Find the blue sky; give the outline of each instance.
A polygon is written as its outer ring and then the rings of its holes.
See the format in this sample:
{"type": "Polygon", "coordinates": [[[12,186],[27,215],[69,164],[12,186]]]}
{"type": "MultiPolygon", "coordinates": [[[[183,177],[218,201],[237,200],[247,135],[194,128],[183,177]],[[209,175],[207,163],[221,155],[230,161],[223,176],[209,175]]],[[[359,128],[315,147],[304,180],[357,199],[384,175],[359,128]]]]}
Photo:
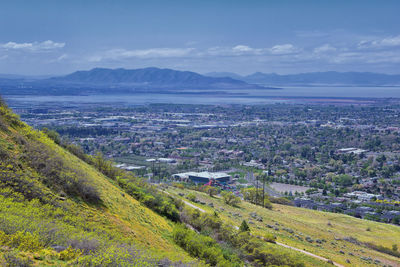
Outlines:
{"type": "Polygon", "coordinates": [[[201,72],[225,71],[247,74],[257,71],[283,73],[294,73],[316,71],[367,71],[400,74],[400,1],[396,0],[301,0],[266,0],[262,1],[250,0],[179,1],[175,0],[118,1],[104,0],[34,0],[0,0],[0,73],[26,74],[30,75],[61,74],[94,67],[127,68],[137,68],[153,66],[201,72]]]}

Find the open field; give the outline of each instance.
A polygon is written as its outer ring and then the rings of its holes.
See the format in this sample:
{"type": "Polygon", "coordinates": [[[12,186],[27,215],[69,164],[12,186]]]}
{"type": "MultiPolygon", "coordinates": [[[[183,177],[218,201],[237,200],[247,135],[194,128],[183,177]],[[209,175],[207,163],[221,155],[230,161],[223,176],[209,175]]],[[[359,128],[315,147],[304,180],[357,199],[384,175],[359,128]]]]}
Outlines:
{"type": "MultiPolygon", "coordinates": [[[[345,215],[311,210],[274,204],[272,210],[265,209],[243,201],[238,208],[226,205],[220,198],[211,198],[206,194],[190,190],[201,202],[212,203],[223,219],[235,225],[239,225],[243,219],[247,220],[254,234],[273,233],[277,238],[278,242],[301,249],[332,260],[345,266],[400,266],[400,259],[371,249],[361,244],[364,241],[391,248],[393,244],[400,245],[400,227],[376,222],[359,219],[345,215]],[[255,212],[261,222],[249,214],[255,212]]],[[[172,194],[182,193],[186,194],[190,191],[170,187],[168,191],[172,194]]],[[[207,211],[213,212],[214,208],[196,203],[191,203],[207,211]]],[[[324,266],[322,261],[319,265],[309,261],[308,266],[324,266]]]]}
{"type": "Polygon", "coordinates": [[[270,187],[276,191],[281,193],[288,192],[292,192],[293,194],[296,192],[300,192],[298,193],[305,192],[311,187],[309,187],[294,185],[279,183],[273,182],[269,184],[269,188],[270,187]]]}

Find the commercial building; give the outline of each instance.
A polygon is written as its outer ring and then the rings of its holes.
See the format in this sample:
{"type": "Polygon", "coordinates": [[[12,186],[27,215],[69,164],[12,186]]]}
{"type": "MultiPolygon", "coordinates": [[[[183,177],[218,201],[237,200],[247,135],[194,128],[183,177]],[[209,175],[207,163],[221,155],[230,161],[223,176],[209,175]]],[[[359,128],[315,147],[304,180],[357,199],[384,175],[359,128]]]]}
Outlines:
{"type": "Polygon", "coordinates": [[[223,183],[229,182],[231,177],[229,174],[222,172],[210,172],[204,171],[206,172],[190,172],[174,174],[172,178],[187,181],[191,181],[197,183],[207,183],[211,180],[214,180],[218,182],[223,183]]]}

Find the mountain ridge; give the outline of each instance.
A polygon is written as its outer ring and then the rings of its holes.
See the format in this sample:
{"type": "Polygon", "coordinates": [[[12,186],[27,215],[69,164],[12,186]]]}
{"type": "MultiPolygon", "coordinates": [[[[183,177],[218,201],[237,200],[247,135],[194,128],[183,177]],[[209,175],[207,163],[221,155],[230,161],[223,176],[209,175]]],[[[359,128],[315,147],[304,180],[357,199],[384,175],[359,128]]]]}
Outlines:
{"type": "MultiPolygon", "coordinates": [[[[232,76],[247,82],[263,85],[272,86],[287,86],[316,85],[357,86],[395,86],[400,85],[400,75],[368,72],[347,72],[328,71],[324,72],[314,72],[282,75],[274,73],[268,73],[256,72],[249,75],[241,76],[231,72],[232,76]]],[[[222,77],[230,74],[231,73],[220,72],[222,73],[215,72],[205,74],[215,77],[222,77]]]]}
{"type": "Polygon", "coordinates": [[[74,82],[103,83],[108,84],[151,83],[160,85],[181,84],[198,84],[229,83],[241,85],[246,85],[246,83],[229,77],[209,77],[190,71],[180,71],[169,69],[162,69],[154,67],[148,67],[150,68],[134,69],[128,69],[120,68],[116,69],[100,68],[96,68],[86,71],[77,71],[65,76],[49,78],[52,80],[74,82]]]}
{"type": "Polygon", "coordinates": [[[125,69],[121,68],[117,69],[97,68],[84,71],[77,71],[67,75],[48,78],[46,79],[0,79],[0,87],[2,94],[8,94],[27,95],[31,94],[62,95],[97,94],[127,94],[139,92],[159,92],[197,90],[215,90],[232,89],[236,90],[245,89],[278,89],[276,88],[268,88],[263,86],[250,84],[240,80],[236,80],[228,77],[210,77],[189,71],[179,71],[171,69],[163,69],[152,67],[139,69],[125,69]]]}

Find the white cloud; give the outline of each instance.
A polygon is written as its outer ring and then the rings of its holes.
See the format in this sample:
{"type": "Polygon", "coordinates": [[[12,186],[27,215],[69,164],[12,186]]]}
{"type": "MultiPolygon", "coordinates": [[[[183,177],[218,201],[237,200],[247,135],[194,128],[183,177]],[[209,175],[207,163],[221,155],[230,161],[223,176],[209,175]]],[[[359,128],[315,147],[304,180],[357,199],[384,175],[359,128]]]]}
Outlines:
{"type": "Polygon", "coordinates": [[[258,55],[262,55],[265,51],[265,49],[259,48],[253,48],[249,46],[245,45],[235,45],[237,46],[229,47],[212,47],[203,52],[200,52],[196,55],[201,56],[233,56],[258,55]]]}
{"type": "Polygon", "coordinates": [[[380,43],[381,45],[386,46],[400,46],[400,35],[398,36],[386,38],[383,39],[380,43]]]}
{"type": "Polygon", "coordinates": [[[187,48],[160,48],[138,49],[112,49],[100,52],[88,57],[89,62],[98,62],[110,60],[115,61],[120,61],[132,58],[146,59],[177,58],[193,58],[216,57],[235,57],[258,56],[283,55],[298,53],[302,50],[290,44],[277,45],[271,48],[256,48],[246,45],[240,44],[235,46],[213,47],[203,49],[187,48]]]}
{"type": "Polygon", "coordinates": [[[337,49],[331,45],[329,44],[324,44],[324,45],[314,48],[313,52],[319,54],[326,53],[335,52],[337,49]]]}
{"type": "Polygon", "coordinates": [[[63,54],[61,55],[54,59],[54,58],[49,60],[48,62],[51,63],[55,63],[64,61],[69,58],[70,58],[69,55],[65,54],[63,54]]]}
{"type": "Polygon", "coordinates": [[[65,45],[65,43],[58,43],[51,40],[46,40],[48,41],[39,42],[25,43],[7,42],[9,43],[0,44],[0,48],[2,48],[8,50],[14,50],[35,51],[48,51],[63,48],[65,45]]]}
{"type": "Polygon", "coordinates": [[[276,45],[269,49],[270,53],[276,55],[292,54],[295,53],[299,52],[299,49],[294,46],[291,44],[283,44],[281,45],[276,45]]]}
{"type": "Polygon", "coordinates": [[[69,57],[68,56],[67,54],[63,54],[57,58],[57,61],[60,61],[65,59],[69,57]]]}
{"type": "Polygon", "coordinates": [[[385,48],[396,47],[400,47],[400,35],[396,36],[395,36],[378,39],[370,40],[364,40],[360,42],[359,41],[358,48],[362,49],[369,48],[385,48]]]}
{"type": "Polygon", "coordinates": [[[248,46],[244,45],[238,45],[232,48],[233,51],[242,52],[252,52],[256,49],[254,49],[248,46]]]}
{"type": "Polygon", "coordinates": [[[132,58],[162,58],[177,57],[181,57],[188,56],[195,48],[152,48],[150,49],[135,50],[117,49],[112,49],[98,55],[90,57],[90,61],[96,62],[104,60],[120,60],[132,58]]]}
{"type": "Polygon", "coordinates": [[[7,43],[2,45],[3,48],[8,49],[31,49],[32,47],[32,43],[21,43],[9,42],[7,43]]]}

